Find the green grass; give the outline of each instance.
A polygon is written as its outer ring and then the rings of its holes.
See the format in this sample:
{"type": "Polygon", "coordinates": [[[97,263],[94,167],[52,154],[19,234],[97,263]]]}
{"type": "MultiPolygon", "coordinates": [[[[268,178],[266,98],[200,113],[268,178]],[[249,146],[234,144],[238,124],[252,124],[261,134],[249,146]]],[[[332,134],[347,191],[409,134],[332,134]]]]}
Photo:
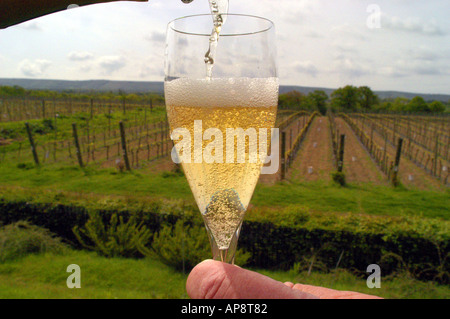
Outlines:
{"type": "Polygon", "coordinates": [[[266,275],[283,282],[287,281],[329,288],[344,291],[353,291],[390,299],[447,299],[450,295],[450,286],[440,285],[430,282],[423,282],[413,279],[406,273],[397,274],[386,278],[381,274],[381,288],[368,288],[366,282],[369,273],[358,276],[342,269],[338,269],[329,273],[311,272],[308,276],[307,272],[296,273],[292,271],[283,272],[281,271],[272,271],[258,270],[259,273],[266,275]]]}
{"type": "Polygon", "coordinates": [[[252,203],[256,206],[284,207],[294,204],[305,207],[313,211],[326,212],[351,212],[361,214],[400,216],[404,215],[449,219],[448,209],[449,191],[445,192],[423,191],[389,187],[371,184],[351,184],[346,187],[341,187],[331,182],[291,182],[278,183],[272,186],[258,185],[253,196],[252,203]]]}
{"type": "Polygon", "coordinates": [[[115,168],[105,169],[100,169],[92,168],[81,169],[77,167],[57,166],[56,165],[38,168],[26,169],[18,169],[16,165],[11,164],[0,166],[0,185],[9,186],[18,186],[31,189],[36,188],[57,191],[92,193],[106,195],[119,195],[140,196],[150,198],[187,199],[193,199],[189,186],[184,176],[178,176],[173,174],[161,173],[153,173],[146,170],[134,170],[130,172],[119,173],[115,168]]]}
{"type": "MultiPolygon", "coordinates": [[[[185,289],[187,275],[177,272],[156,260],[146,259],[104,258],[92,252],[70,250],[64,254],[33,254],[17,260],[0,263],[0,298],[35,298],[40,299],[55,298],[72,299],[76,298],[91,299],[119,298],[148,299],[160,298],[181,299],[188,298],[185,289]],[[71,274],[66,271],[69,264],[76,264],[80,266],[81,272],[81,288],[69,289],[66,284],[66,279],[71,274]]],[[[447,298],[450,294],[450,287],[428,282],[420,282],[405,275],[392,278],[381,278],[381,289],[367,289],[365,278],[359,278],[346,271],[340,270],[327,274],[314,272],[310,274],[291,271],[280,271],[254,270],[282,282],[290,281],[336,289],[377,295],[386,298],[447,298]]]]}
{"type": "Polygon", "coordinates": [[[185,283],[187,276],[177,272],[158,262],[149,259],[139,260],[120,258],[111,258],[99,257],[95,253],[83,251],[72,251],[63,255],[42,254],[38,255],[30,255],[22,259],[0,264],[0,298],[134,298],[144,298],[148,299],[161,298],[186,298],[185,283]],[[76,264],[80,266],[81,272],[81,288],[68,289],[66,282],[67,278],[70,274],[66,271],[69,264],[76,264]]]}
{"type": "MultiPolygon", "coordinates": [[[[441,192],[412,190],[369,184],[357,184],[341,187],[331,182],[298,182],[286,181],[272,185],[258,184],[250,203],[256,207],[284,207],[294,205],[303,207],[311,211],[336,213],[349,212],[360,214],[399,216],[422,216],[428,218],[434,218],[449,219],[448,209],[449,191],[441,192]]],[[[77,167],[59,166],[53,165],[39,168],[23,169],[17,168],[17,164],[2,164],[0,168],[0,186],[13,186],[29,188],[31,193],[33,189],[87,193],[112,196],[119,195],[127,196],[137,199],[141,198],[152,199],[175,199],[193,202],[193,196],[185,177],[181,174],[155,172],[152,168],[147,169],[133,170],[132,172],[120,173],[115,169],[98,169],[94,167],[83,169],[77,167]]]]}

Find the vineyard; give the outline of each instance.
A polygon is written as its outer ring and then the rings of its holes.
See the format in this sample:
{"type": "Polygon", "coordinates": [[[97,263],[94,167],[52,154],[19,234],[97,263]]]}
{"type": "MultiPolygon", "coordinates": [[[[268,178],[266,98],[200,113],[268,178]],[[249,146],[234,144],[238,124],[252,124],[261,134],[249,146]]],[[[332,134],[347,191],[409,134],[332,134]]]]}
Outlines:
{"type": "MultiPolygon", "coordinates": [[[[261,183],[272,183],[286,179],[309,181],[318,180],[329,181],[333,172],[342,170],[348,182],[388,185],[395,179],[408,188],[442,190],[449,184],[450,147],[450,125],[448,116],[353,113],[334,113],[329,110],[326,117],[317,112],[282,110],[278,114],[276,125],[280,131],[280,168],[276,175],[261,175],[261,183]],[[343,147],[339,150],[341,142],[343,147]]],[[[15,163],[19,166],[77,165],[82,166],[115,167],[120,170],[139,169],[152,162],[167,168],[172,167],[170,155],[172,144],[163,102],[131,103],[124,100],[103,102],[90,99],[83,101],[26,99],[4,99],[0,105],[0,163],[15,163]]]]}
{"type": "Polygon", "coordinates": [[[172,143],[169,138],[169,131],[164,106],[156,103],[140,104],[125,103],[125,101],[116,101],[96,105],[92,99],[88,101],[44,101],[9,100],[3,103],[2,108],[1,138],[0,158],[1,162],[10,161],[20,163],[27,163],[32,162],[37,166],[43,165],[62,164],[83,166],[93,164],[103,167],[135,168],[140,167],[142,163],[151,161],[169,154],[172,143]],[[127,165],[124,160],[125,152],[127,160],[127,165]]]}
{"type": "MultiPolygon", "coordinates": [[[[247,254],[247,266],[263,269],[291,270],[326,273],[344,269],[358,276],[364,274],[368,264],[379,263],[386,275],[406,270],[415,279],[447,284],[449,279],[448,254],[448,206],[450,121],[448,116],[365,113],[342,113],[328,109],[325,115],[316,111],[282,108],[277,112],[276,126],[279,130],[279,170],[274,174],[261,174],[242,227],[239,245],[247,254]]],[[[201,234],[205,234],[202,221],[188,184],[179,166],[174,164],[171,157],[172,143],[163,99],[133,101],[125,100],[24,98],[0,99],[0,226],[24,220],[47,229],[76,247],[78,243],[73,231],[74,227],[83,227],[92,212],[138,217],[150,232],[168,237],[159,241],[162,250],[175,253],[170,260],[194,265],[201,260],[189,260],[178,250],[186,242],[208,248],[188,236],[189,232],[180,232],[178,220],[182,219],[188,225],[200,225],[201,234]]],[[[115,225],[112,218],[99,228],[101,233],[107,228],[115,225]]],[[[152,246],[155,240],[145,243],[152,246]]]]}

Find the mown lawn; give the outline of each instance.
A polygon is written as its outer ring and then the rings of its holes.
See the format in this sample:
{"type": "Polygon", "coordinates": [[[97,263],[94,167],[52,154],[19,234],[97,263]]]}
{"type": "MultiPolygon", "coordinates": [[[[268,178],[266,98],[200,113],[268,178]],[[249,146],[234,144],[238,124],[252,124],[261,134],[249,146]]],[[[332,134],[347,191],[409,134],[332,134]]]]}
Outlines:
{"type": "MultiPolygon", "coordinates": [[[[70,250],[62,255],[46,254],[39,254],[29,255],[17,260],[0,263],[0,299],[35,298],[39,299],[56,298],[70,299],[74,298],[89,299],[108,299],[112,298],[127,299],[188,299],[185,289],[187,275],[173,270],[159,261],[150,259],[141,259],[109,258],[101,257],[92,252],[70,250]],[[69,289],[66,284],[67,277],[71,274],[65,271],[70,264],[76,264],[80,266],[81,272],[81,288],[69,289]]],[[[282,282],[286,281],[297,282],[342,290],[356,291],[364,293],[377,295],[386,298],[419,298],[444,299],[450,297],[450,287],[438,285],[430,282],[422,282],[412,279],[406,275],[381,279],[381,288],[369,289],[366,284],[366,279],[356,277],[345,270],[338,270],[328,274],[313,272],[309,275],[304,272],[255,270],[282,282]]]]}
{"type": "MultiPolygon", "coordinates": [[[[325,212],[350,212],[360,214],[367,214],[397,216],[410,215],[449,220],[448,205],[450,191],[442,192],[411,190],[400,187],[395,189],[389,186],[384,186],[369,184],[357,184],[341,187],[331,182],[307,182],[285,181],[272,185],[258,184],[250,204],[257,207],[284,207],[292,205],[302,206],[312,211],[325,212]]],[[[32,189],[75,192],[88,194],[92,193],[102,195],[121,195],[135,198],[176,199],[194,202],[193,196],[184,175],[170,172],[160,172],[151,168],[147,169],[134,170],[130,172],[120,173],[115,169],[101,169],[90,167],[83,170],[77,167],[57,166],[46,166],[39,168],[19,169],[16,164],[2,164],[0,168],[0,187],[16,186],[32,189]]]]}
{"type": "Polygon", "coordinates": [[[120,258],[110,258],[100,257],[95,253],[83,251],[71,251],[62,255],[44,254],[27,256],[19,260],[6,262],[0,265],[0,298],[134,298],[144,298],[148,299],[163,298],[186,298],[185,285],[186,275],[174,271],[160,262],[149,259],[139,260],[120,258]],[[80,266],[81,272],[81,289],[69,289],[66,283],[67,277],[71,274],[65,271],[70,264],[76,264],[80,266]]]}

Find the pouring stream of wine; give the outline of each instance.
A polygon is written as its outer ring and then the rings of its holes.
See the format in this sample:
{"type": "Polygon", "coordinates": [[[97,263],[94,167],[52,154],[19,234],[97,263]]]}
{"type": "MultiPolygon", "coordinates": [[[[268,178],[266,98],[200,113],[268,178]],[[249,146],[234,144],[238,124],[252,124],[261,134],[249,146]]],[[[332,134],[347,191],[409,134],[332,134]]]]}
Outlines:
{"type": "Polygon", "coordinates": [[[226,20],[226,16],[221,15],[228,13],[228,8],[229,0],[208,0],[209,2],[211,13],[213,17],[213,27],[209,41],[209,48],[205,55],[206,72],[206,76],[209,80],[212,76],[212,70],[214,63],[219,36],[222,27],[226,20]]]}

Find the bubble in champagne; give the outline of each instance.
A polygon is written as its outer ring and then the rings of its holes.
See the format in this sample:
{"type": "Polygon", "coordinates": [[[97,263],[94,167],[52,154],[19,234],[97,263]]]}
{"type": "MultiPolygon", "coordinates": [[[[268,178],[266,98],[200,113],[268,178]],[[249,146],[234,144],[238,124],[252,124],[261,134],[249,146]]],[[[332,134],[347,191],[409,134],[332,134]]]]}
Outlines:
{"type": "Polygon", "coordinates": [[[241,222],[245,213],[245,209],[240,200],[238,193],[233,189],[223,189],[225,190],[218,191],[213,195],[203,215],[206,222],[220,250],[221,249],[228,249],[233,236],[241,222]]]}

